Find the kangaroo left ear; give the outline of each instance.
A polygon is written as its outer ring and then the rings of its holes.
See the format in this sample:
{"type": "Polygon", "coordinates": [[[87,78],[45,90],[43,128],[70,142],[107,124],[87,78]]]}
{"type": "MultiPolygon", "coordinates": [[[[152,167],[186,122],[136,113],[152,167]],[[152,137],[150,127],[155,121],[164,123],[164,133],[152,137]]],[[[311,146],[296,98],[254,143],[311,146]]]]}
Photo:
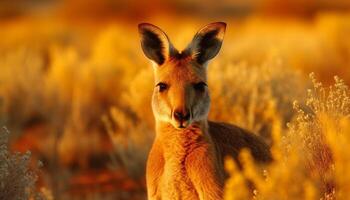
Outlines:
{"type": "Polygon", "coordinates": [[[192,56],[199,64],[203,64],[213,58],[217,55],[221,47],[223,41],[226,28],[226,23],[222,22],[217,22],[209,24],[208,25],[198,31],[198,32],[194,37],[192,41],[185,51],[189,51],[189,52],[192,56]]]}

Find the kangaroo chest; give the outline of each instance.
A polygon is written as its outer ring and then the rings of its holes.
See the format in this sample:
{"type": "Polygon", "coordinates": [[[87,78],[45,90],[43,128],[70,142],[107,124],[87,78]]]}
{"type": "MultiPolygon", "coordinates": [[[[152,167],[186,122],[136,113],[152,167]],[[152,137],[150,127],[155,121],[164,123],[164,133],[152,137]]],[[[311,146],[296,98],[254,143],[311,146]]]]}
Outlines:
{"type": "Polygon", "coordinates": [[[192,181],[189,176],[188,171],[190,167],[197,167],[190,164],[187,159],[191,154],[195,153],[195,150],[203,145],[204,141],[203,136],[195,132],[189,132],[185,135],[178,135],[168,139],[163,145],[165,163],[164,164],[164,170],[162,176],[160,180],[160,184],[162,192],[162,196],[167,197],[164,199],[192,199],[194,200],[199,199],[196,190],[193,185],[192,181]]]}
{"type": "Polygon", "coordinates": [[[197,193],[188,174],[186,164],[186,157],[184,156],[182,157],[172,157],[165,160],[164,166],[164,170],[160,181],[161,188],[163,195],[161,196],[170,197],[172,198],[163,198],[166,199],[192,199],[194,200],[199,199],[197,193]]]}

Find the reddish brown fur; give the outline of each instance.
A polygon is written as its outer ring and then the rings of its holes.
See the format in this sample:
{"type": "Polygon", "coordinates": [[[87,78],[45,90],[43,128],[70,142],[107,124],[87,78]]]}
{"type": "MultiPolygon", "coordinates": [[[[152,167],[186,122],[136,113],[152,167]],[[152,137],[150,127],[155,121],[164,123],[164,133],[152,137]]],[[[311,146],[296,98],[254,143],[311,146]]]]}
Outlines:
{"type": "Polygon", "coordinates": [[[229,155],[236,159],[240,151],[244,148],[248,148],[257,161],[266,162],[272,159],[267,145],[257,136],[233,125],[211,122],[207,120],[210,103],[209,90],[204,86],[199,89],[195,85],[207,82],[206,61],[211,59],[218,53],[224,33],[225,23],[213,23],[200,30],[197,34],[189,47],[185,50],[183,54],[174,49],[165,33],[155,26],[148,24],[140,24],[141,34],[146,32],[143,39],[143,49],[147,57],[156,62],[154,69],[156,87],[153,93],[152,102],[153,111],[156,121],[156,137],[148,157],[146,174],[148,194],[148,199],[165,199],[218,200],[222,199],[225,176],[224,165],[224,158],[229,155]],[[185,120],[176,117],[174,112],[179,111],[189,114],[185,120]],[[200,64],[196,58],[200,54],[201,61],[205,64],[200,64]],[[163,89],[160,89],[159,83],[163,84],[163,89]]]}

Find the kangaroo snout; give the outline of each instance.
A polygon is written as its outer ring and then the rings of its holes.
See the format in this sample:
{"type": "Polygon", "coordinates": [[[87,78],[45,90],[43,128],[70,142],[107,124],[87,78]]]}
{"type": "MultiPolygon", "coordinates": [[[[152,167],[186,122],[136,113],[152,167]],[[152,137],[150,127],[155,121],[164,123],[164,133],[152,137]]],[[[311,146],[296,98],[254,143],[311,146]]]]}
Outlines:
{"type": "Polygon", "coordinates": [[[186,109],[182,110],[175,110],[173,114],[174,119],[175,119],[178,124],[177,128],[184,128],[188,126],[189,124],[190,116],[190,112],[186,109]]]}
{"type": "Polygon", "coordinates": [[[190,119],[190,113],[187,111],[175,111],[174,114],[174,118],[179,121],[186,121],[190,119]]]}

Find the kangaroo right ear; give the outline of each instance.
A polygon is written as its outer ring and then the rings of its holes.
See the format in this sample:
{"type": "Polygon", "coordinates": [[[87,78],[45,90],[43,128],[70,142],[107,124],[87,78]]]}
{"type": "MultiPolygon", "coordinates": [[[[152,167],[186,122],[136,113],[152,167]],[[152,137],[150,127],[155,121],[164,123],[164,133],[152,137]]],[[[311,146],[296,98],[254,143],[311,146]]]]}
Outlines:
{"type": "Polygon", "coordinates": [[[142,49],[144,53],[148,58],[152,60],[159,65],[162,65],[170,56],[175,50],[170,42],[169,38],[168,37],[161,29],[154,25],[147,23],[142,23],[138,25],[138,29],[141,37],[141,43],[142,49]]]}

